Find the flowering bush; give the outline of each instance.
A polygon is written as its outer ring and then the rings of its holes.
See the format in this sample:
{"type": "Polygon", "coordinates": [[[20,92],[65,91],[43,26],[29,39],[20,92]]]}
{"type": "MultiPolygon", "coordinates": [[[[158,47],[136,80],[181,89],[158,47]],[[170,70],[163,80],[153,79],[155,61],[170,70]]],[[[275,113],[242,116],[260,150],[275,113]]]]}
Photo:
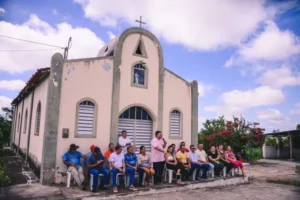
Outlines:
{"type": "Polygon", "coordinates": [[[264,129],[257,127],[260,124],[256,122],[250,123],[249,121],[246,125],[245,119],[241,117],[240,119],[233,116],[233,121],[225,121],[223,116],[216,119],[211,120],[207,120],[203,124],[204,128],[200,130],[199,138],[199,142],[203,143],[205,148],[208,149],[213,145],[217,145],[222,144],[225,146],[230,145],[236,153],[247,148],[252,148],[261,147],[264,143],[264,137],[263,133],[264,129]]]}

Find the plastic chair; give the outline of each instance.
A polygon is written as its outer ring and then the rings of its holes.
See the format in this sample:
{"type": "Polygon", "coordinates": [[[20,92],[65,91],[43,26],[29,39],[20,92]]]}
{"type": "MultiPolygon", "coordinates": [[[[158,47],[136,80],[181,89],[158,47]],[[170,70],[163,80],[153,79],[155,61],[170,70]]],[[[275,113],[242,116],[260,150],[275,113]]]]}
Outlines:
{"type": "MultiPolygon", "coordinates": [[[[146,173],[144,171],[143,174],[142,185],[146,185],[145,184],[146,173]]],[[[154,176],[151,176],[151,181],[153,185],[154,183],[154,176]]]]}
{"type": "MultiPolygon", "coordinates": [[[[94,189],[93,188],[92,185],[93,187],[93,174],[90,174],[90,190],[94,189]]],[[[98,184],[97,187],[99,186],[101,178],[101,177],[105,176],[103,174],[99,174],[98,180],[98,184]]]]}
{"type": "MultiPolygon", "coordinates": [[[[128,173],[125,174],[126,180],[126,181],[125,184],[126,182],[125,187],[129,187],[130,178],[128,173]]],[[[134,178],[138,177],[139,175],[139,173],[135,172],[134,178]]]]}
{"type": "MultiPolygon", "coordinates": [[[[67,172],[67,188],[71,187],[70,186],[72,176],[71,173],[67,171],[66,174],[67,172]]],[[[75,185],[75,179],[73,180],[74,182],[75,185]]]]}

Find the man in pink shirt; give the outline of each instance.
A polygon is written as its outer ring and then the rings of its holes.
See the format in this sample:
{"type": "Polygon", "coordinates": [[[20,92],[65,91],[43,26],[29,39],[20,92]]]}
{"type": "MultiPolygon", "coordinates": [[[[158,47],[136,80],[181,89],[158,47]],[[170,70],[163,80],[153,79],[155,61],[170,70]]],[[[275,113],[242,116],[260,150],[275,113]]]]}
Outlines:
{"type": "Polygon", "coordinates": [[[154,184],[157,184],[162,183],[162,176],[165,164],[164,152],[164,148],[165,148],[167,143],[166,142],[162,137],[162,135],[161,131],[156,131],[155,134],[156,137],[152,139],[151,144],[151,160],[153,164],[153,167],[155,171],[154,180],[154,184]]]}

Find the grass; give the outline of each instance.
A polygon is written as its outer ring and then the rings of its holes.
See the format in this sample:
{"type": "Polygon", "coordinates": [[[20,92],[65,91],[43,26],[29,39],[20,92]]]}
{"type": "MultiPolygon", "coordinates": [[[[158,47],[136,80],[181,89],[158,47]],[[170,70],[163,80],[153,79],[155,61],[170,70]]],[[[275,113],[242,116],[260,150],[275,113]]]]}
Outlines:
{"type": "Polygon", "coordinates": [[[0,158],[0,185],[1,187],[10,185],[11,181],[8,175],[8,171],[6,163],[0,158]]]}
{"type": "Polygon", "coordinates": [[[270,183],[279,184],[288,185],[300,187],[300,182],[295,180],[276,180],[268,179],[267,182],[270,183]]]}

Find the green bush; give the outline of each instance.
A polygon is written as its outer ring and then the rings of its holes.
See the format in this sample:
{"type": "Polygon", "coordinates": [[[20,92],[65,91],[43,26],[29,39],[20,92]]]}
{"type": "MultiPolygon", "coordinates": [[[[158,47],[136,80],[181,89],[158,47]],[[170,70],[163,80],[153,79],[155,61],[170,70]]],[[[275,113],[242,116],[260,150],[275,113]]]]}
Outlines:
{"type": "Polygon", "coordinates": [[[260,148],[247,148],[246,150],[246,154],[248,158],[249,161],[254,161],[258,160],[262,158],[262,149],[260,148]]]}
{"type": "Polygon", "coordinates": [[[10,178],[8,176],[8,172],[6,164],[1,158],[0,160],[0,187],[6,186],[10,184],[11,182],[10,178]]]}

